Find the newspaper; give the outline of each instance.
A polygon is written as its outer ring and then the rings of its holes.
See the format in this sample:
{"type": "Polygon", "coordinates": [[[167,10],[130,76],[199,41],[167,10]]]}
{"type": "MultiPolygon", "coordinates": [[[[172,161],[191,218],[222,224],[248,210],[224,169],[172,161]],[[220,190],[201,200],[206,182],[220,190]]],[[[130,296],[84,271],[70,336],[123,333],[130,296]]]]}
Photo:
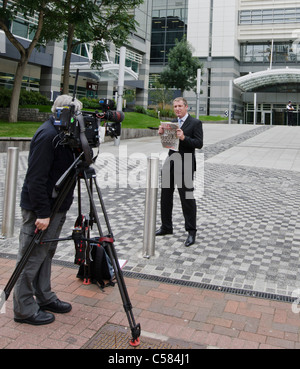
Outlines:
{"type": "Polygon", "coordinates": [[[163,127],[164,131],[164,132],[161,136],[160,134],[162,146],[165,148],[172,149],[170,150],[178,151],[179,145],[179,140],[177,136],[177,132],[176,132],[180,125],[176,122],[161,122],[161,126],[163,127]]]}

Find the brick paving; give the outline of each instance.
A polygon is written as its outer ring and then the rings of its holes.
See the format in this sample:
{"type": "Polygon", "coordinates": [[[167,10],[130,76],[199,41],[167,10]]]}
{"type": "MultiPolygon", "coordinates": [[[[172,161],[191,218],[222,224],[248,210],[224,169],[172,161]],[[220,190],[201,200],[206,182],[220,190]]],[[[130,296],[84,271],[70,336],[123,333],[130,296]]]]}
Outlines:
{"type": "MultiPolygon", "coordinates": [[[[148,280],[141,280],[127,277],[125,280],[133,307],[133,312],[137,323],[141,324],[142,329],[141,342],[151,336],[159,340],[166,339],[176,339],[192,346],[196,344],[209,349],[300,349],[299,329],[300,325],[300,316],[292,312],[292,304],[194,288],[148,280]]],[[[12,302],[10,297],[5,305],[6,314],[0,314],[0,348],[13,349],[80,349],[106,324],[115,324],[127,328],[128,324],[117,286],[105,288],[103,292],[95,285],[85,286],[76,277],[76,269],[63,266],[54,265],[52,283],[53,288],[61,299],[71,302],[73,307],[70,313],[61,315],[57,314],[55,321],[51,324],[39,327],[13,322],[12,302]]],[[[14,260],[0,258],[0,282],[6,281],[15,265],[14,260]]]]}

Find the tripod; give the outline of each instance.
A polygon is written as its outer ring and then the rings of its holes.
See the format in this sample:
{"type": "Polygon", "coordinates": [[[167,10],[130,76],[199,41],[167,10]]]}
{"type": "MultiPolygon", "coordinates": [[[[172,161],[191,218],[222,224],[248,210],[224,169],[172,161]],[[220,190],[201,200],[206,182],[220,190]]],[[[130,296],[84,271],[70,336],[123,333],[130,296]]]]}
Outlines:
{"type": "MultiPolygon", "coordinates": [[[[100,236],[97,240],[107,252],[112,264],[122,301],[124,309],[126,313],[132,335],[130,342],[130,346],[138,346],[140,342],[139,338],[141,331],[140,323],[136,324],[132,311],[132,307],[123,276],[118,260],[116,251],[114,245],[114,238],[100,189],[97,183],[95,170],[88,165],[85,161],[81,160],[83,153],[81,153],[67,171],[63,175],[56,184],[53,195],[57,197],[53,208],[51,218],[56,214],[68,193],[77,183],[78,195],[78,206],[79,218],[81,215],[82,206],[81,199],[81,181],[84,181],[88,193],[90,208],[87,235],[90,236],[90,230],[95,222],[100,236]],[[106,225],[108,234],[104,236],[97,211],[96,204],[93,198],[93,187],[96,188],[97,193],[106,225]]],[[[53,240],[43,240],[44,236],[44,231],[40,231],[36,230],[32,240],[14,271],[3,291],[0,301],[0,310],[5,302],[8,298],[16,282],[28,260],[33,250],[37,245],[47,242],[70,240],[73,239],[77,241],[87,241],[88,247],[90,242],[95,242],[95,239],[83,238],[81,233],[74,232],[70,237],[53,240]]]]}

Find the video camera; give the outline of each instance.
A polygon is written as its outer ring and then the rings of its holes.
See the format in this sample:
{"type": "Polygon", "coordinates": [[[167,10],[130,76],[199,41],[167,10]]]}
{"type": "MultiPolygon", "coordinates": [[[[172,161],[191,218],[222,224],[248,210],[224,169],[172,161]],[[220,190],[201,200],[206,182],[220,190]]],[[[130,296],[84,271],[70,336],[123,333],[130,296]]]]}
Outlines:
{"type": "Polygon", "coordinates": [[[63,144],[67,144],[72,148],[80,149],[87,142],[90,148],[97,148],[100,144],[100,134],[99,130],[102,121],[105,121],[104,125],[105,129],[105,135],[116,138],[121,135],[121,123],[124,119],[124,113],[121,111],[113,111],[114,106],[115,104],[113,100],[105,99],[100,99],[99,103],[102,112],[97,111],[93,112],[83,111],[79,112],[75,112],[75,108],[74,105],[63,106],[56,109],[54,125],[64,132],[64,140],[63,144]]]}

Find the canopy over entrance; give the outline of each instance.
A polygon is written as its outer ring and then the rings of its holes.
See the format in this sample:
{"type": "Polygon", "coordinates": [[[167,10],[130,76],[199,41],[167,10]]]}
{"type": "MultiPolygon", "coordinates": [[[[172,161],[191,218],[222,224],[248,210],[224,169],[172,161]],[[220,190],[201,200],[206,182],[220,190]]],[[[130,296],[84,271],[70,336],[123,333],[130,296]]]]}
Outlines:
{"type": "MultiPolygon", "coordinates": [[[[104,63],[101,68],[101,70],[92,69],[89,63],[82,63],[71,63],[70,67],[70,71],[75,72],[78,68],[80,74],[86,76],[90,75],[90,77],[102,82],[107,81],[114,80],[118,80],[120,65],[112,63],[104,63]]],[[[125,81],[135,81],[139,78],[138,74],[128,67],[125,67],[125,81]]]]}
{"type": "Polygon", "coordinates": [[[247,75],[238,78],[234,80],[234,84],[238,87],[245,92],[249,91],[254,91],[259,88],[267,86],[282,84],[300,83],[300,69],[292,69],[287,68],[283,69],[271,69],[254,73],[250,73],[247,75]]]}

